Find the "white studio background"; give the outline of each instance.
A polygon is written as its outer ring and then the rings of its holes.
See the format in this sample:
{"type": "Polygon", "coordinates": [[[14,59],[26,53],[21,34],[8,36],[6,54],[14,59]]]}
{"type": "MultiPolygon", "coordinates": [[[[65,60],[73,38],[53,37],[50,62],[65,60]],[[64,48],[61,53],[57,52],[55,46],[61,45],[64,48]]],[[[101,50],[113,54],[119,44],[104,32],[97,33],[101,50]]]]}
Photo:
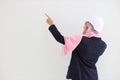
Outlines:
{"type": "Polygon", "coordinates": [[[54,22],[59,30],[64,36],[68,36],[81,33],[83,24],[83,18],[86,16],[94,15],[98,15],[103,17],[105,22],[105,26],[103,31],[101,34],[102,38],[107,42],[108,46],[105,52],[99,59],[98,63],[96,64],[98,69],[99,79],[100,80],[120,80],[120,49],[119,51],[120,45],[120,39],[119,35],[120,25],[120,1],[118,0],[58,0],[60,1],[54,0],[0,0],[0,80],[65,80],[66,75],[71,53],[65,56],[61,56],[62,45],[55,41],[53,37],[50,33],[48,29],[49,26],[45,23],[46,18],[43,13],[47,13],[53,18],[54,22]]]}

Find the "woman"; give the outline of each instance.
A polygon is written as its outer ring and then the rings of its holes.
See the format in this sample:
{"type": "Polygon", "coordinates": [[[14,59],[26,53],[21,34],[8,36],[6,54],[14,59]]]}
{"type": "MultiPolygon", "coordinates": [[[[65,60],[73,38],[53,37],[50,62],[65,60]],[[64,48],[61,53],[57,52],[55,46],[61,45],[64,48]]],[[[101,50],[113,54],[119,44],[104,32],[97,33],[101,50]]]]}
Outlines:
{"type": "Polygon", "coordinates": [[[98,77],[96,65],[95,65],[98,60],[99,56],[101,56],[105,50],[107,45],[106,44],[101,38],[99,35],[99,33],[100,33],[102,29],[104,24],[102,19],[99,17],[94,16],[87,19],[84,25],[84,29],[82,34],[68,37],[63,36],[58,30],[54,24],[52,19],[46,14],[45,15],[47,16],[47,20],[46,21],[48,25],[49,23],[49,30],[52,34],[56,40],[62,44],[63,44],[63,53],[66,54],[71,51],[72,53],[72,55],[70,63],[67,74],[66,78],[68,79],[77,80],[98,80],[98,77]]]}

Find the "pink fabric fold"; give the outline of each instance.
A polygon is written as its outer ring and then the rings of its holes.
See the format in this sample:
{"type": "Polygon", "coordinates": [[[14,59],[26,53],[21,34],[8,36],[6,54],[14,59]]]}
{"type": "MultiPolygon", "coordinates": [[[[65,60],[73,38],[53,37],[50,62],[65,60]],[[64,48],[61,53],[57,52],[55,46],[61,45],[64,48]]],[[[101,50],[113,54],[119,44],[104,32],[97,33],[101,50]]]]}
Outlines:
{"type": "Polygon", "coordinates": [[[73,51],[81,41],[83,35],[74,35],[76,36],[64,37],[64,39],[65,43],[63,47],[63,55],[65,55],[69,52],[73,51]]]}
{"type": "Polygon", "coordinates": [[[86,34],[76,35],[68,37],[64,37],[65,44],[63,46],[63,55],[65,55],[69,52],[72,52],[78,45],[81,41],[83,36],[90,38],[91,37],[100,37],[99,34],[95,34],[92,32],[87,32],[86,34]]]}

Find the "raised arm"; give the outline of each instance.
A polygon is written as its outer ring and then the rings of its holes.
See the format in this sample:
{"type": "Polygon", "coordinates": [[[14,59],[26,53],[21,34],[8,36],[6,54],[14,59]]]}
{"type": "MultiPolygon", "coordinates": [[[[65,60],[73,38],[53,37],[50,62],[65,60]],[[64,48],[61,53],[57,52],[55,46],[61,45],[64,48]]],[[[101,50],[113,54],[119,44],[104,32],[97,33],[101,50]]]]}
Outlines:
{"type": "Polygon", "coordinates": [[[53,23],[53,20],[46,14],[45,14],[47,17],[46,23],[49,25],[49,30],[56,40],[57,41],[63,44],[65,44],[64,38],[61,34],[53,23]]]}

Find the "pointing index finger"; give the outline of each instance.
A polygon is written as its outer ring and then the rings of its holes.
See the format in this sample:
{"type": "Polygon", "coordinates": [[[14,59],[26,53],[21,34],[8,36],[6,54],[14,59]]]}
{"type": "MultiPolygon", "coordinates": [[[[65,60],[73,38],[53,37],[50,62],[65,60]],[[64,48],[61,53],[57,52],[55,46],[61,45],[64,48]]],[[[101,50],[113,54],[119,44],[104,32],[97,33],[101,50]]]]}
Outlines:
{"type": "Polygon", "coordinates": [[[46,14],[48,13],[45,13],[46,17],[51,18],[46,14]]]}

